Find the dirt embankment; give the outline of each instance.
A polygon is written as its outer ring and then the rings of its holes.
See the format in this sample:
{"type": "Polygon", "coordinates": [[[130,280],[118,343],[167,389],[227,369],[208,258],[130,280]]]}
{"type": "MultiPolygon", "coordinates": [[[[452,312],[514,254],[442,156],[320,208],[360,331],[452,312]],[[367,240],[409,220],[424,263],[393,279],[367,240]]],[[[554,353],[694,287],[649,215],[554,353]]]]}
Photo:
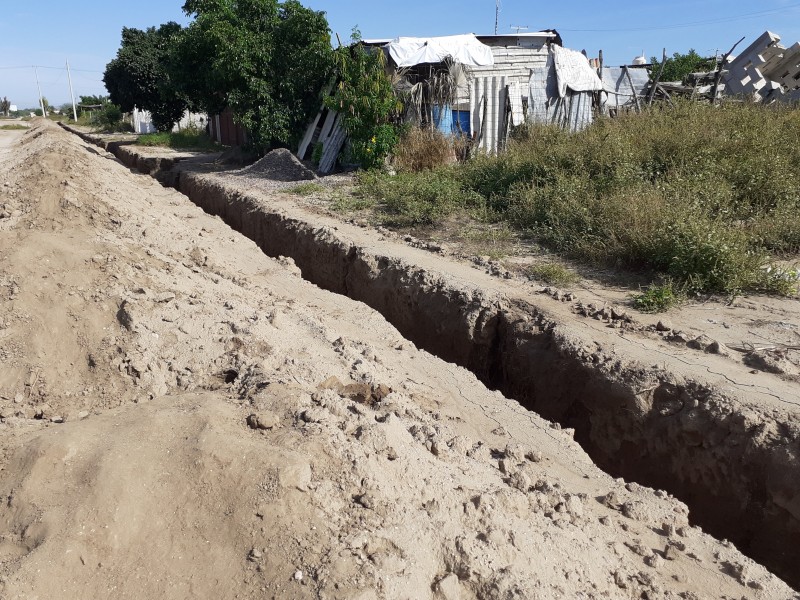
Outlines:
{"type": "Polygon", "coordinates": [[[482,386],[471,373],[419,350],[372,309],[304,282],[290,259],[275,260],[180,195],[126,170],[116,160],[41,122],[1,157],[0,200],[11,216],[0,219],[0,270],[3,274],[0,337],[0,598],[199,597],[363,599],[370,598],[797,598],[795,593],[728,543],[720,543],[688,524],[688,508],[670,495],[614,480],[596,468],[566,431],[482,386]]]}
{"type": "Polygon", "coordinates": [[[672,492],[690,505],[693,521],[721,537],[725,537],[798,586],[800,581],[795,567],[800,556],[800,426],[797,419],[800,395],[793,381],[756,372],[718,351],[714,353],[667,344],[625,315],[589,320],[574,316],[580,300],[552,301],[513,282],[501,281],[465,266],[396,242],[389,234],[366,230],[304,211],[288,197],[263,192],[250,180],[235,174],[199,174],[187,169],[172,175],[180,189],[198,204],[256,242],[269,256],[290,255],[308,280],[324,288],[363,302],[380,312],[409,339],[438,356],[468,368],[487,384],[543,415],[577,431],[577,438],[597,463],[612,474],[672,492]]]}

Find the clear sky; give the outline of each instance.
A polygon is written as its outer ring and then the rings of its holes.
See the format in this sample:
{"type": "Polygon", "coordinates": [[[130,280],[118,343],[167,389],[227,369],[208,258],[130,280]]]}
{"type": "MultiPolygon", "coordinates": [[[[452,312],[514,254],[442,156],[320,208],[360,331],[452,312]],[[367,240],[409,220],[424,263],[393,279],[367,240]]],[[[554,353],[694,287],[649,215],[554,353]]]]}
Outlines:
{"type": "MultiPolygon", "coordinates": [[[[644,50],[647,57],[658,55],[665,46],[669,54],[693,48],[705,56],[727,51],[740,37],[747,36],[739,51],[767,29],[779,34],[785,47],[800,41],[800,0],[761,0],[756,2],[740,0],[681,0],[658,2],[601,2],[584,0],[539,2],[528,0],[501,0],[499,32],[510,32],[512,26],[527,26],[529,30],[558,29],[567,47],[586,51],[593,57],[602,48],[607,65],[629,63],[644,50]]],[[[70,100],[65,61],[70,62],[76,95],[104,94],[102,71],[118,50],[122,26],[145,28],[173,20],[185,24],[189,22],[180,10],[184,0],[139,0],[135,2],[84,0],[75,3],[47,0],[25,3],[12,0],[0,0],[0,94],[21,108],[37,105],[36,77],[31,65],[42,65],[38,72],[43,95],[56,107],[70,100]]],[[[304,5],[327,12],[332,31],[346,41],[353,26],[358,26],[365,38],[444,35],[471,32],[479,34],[495,32],[495,0],[402,0],[389,3],[378,0],[303,0],[304,5]]]]}

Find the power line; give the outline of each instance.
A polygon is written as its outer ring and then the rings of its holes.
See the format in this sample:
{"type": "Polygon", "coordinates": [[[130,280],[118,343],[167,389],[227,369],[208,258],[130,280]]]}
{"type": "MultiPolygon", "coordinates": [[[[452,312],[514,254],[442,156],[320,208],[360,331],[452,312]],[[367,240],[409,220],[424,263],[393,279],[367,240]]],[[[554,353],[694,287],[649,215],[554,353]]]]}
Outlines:
{"type": "Polygon", "coordinates": [[[771,9],[742,14],[740,15],[717,18],[677,24],[648,27],[603,29],[577,29],[559,28],[559,31],[570,32],[595,32],[599,33],[634,32],[641,32],[687,28],[708,25],[732,22],[759,16],[766,16],[786,12],[800,7],[800,2],[780,8],[771,9]]]}
{"type": "MultiPolygon", "coordinates": [[[[55,70],[66,71],[66,67],[58,67],[38,65],[27,65],[25,66],[0,66],[0,70],[15,70],[33,69],[37,68],[55,70]]],[[[103,71],[91,70],[87,69],[70,69],[73,71],[102,74],[105,72],[103,71]]]]}

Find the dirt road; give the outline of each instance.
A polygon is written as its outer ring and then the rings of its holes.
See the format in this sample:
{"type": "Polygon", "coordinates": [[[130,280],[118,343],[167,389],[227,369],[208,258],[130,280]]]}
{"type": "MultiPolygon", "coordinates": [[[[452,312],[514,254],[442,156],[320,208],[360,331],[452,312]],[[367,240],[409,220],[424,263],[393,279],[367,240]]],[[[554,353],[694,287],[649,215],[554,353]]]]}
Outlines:
{"type": "Polygon", "coordinates": [[[688,509],[669,495],[610,478],[594,466],[566,429],[559,428],[486,388],[471,373],[420,351],[368,306],[324,291],[302,280],[291,259],[268,259],[254,244],[150,177],[134,174],[109,155],[46,122],[39,122],[0,156],[0,339],[0,598],[325,598],[329,599],[626,598],[798,598],[792,590],[727,543],[717,541],[688,525],[688,509]]]}

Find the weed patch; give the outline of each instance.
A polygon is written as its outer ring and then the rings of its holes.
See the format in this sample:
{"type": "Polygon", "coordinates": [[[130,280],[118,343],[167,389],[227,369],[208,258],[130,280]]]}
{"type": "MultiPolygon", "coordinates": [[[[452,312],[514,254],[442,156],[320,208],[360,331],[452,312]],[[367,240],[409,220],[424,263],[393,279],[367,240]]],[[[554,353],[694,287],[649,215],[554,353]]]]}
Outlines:
{"type": "Polygon", "coordinates": [[[673,282],[669,281],[663,284],[652,285],[642,292],[633,296],[632,299],[633,305],[640,311],[646,313],[657,313],[664,312],[673,307],[678,305],[684,301],[685,297],[684,293],[676,288],[673,282]]]}
{"type": "Polygon", "coordinates": [[[561,265],[554,263],[548,263],[529,266],[526,270],[527,275],[532,278],[543,282],[547,284],[561,287],[577,283],[580,279],[576,273],[561,265]]]}
{"type": "Polygon", "coordinates": [[[326,190],[322,185],[315,183],[302,183],[287,189],[286,191],[291,194],[301,196],[309,196],[322,193],[326,190]]]}
{"type": "Polygon", "coordinates": [[[176,132],[159,132],[151,134],[140,135],[136,143],[139,145],[151,147],[167,147],[175,149],[193,150],[204,151],[217,150],[221,148],[219,144],[212,140],[208,135],[193,128],[189,128],[176,132]]]}
{"type": "Polygon", "coordinates": [[[543,245],[586,263],[654,271],[688,292],[738,293],[747,290],[783,294],[792,288],[788,279],[769,275],[768,266],[778,258],[800,253],[800,143],[800,112],[784,106],[764,106],[746,103],[717,106],[685,101],[672,108],[655,107],[640,114],[600,120],[581,132],[571,133],[552,126],[527,126],[516,131],[505,152],[496,157],[480,156],[459,165],[440,166],[420,173],[401,173],[395,177],[372,173],[361,177],[358,192],[375,200],[385,221],[397,225],[435,224],[456,210],[466,210],[477,219],[491,223],[504,222],[543,245]]]}

